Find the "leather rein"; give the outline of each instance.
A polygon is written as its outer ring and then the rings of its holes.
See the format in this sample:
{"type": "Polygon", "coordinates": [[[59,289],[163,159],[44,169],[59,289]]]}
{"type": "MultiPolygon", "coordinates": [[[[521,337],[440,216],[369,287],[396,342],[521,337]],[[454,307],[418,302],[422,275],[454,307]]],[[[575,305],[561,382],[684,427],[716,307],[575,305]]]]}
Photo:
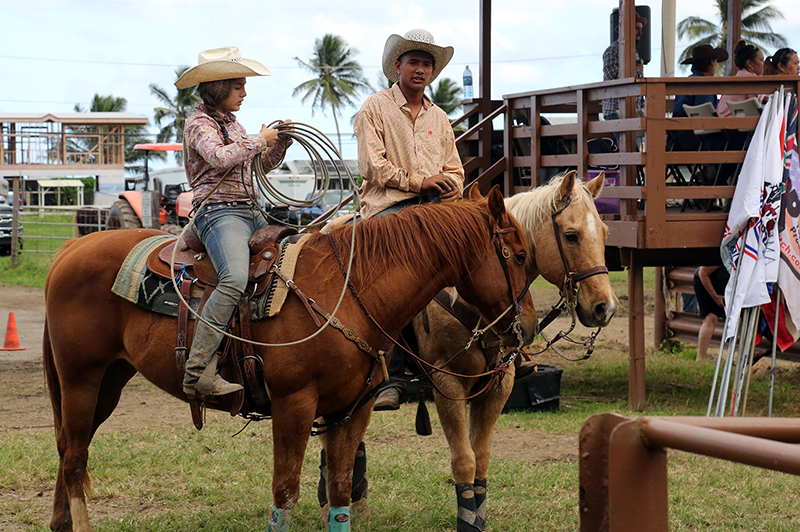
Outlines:
{"type": "MultiPolygon", "coordinates": [[[[473,337],[462,351],[466,351],[474,340],[480,337],[486,330],[491,329],[499,336],[509,333],[514,333],[518,340],[518,346],[509,351],[506,357],[504,346],[500,348],[502,355],[491,370],[480,374],[468,375],[460,374],[444,369],[449,362],[440,367],[425,361],[406,346],[396,341],[392,336],[388,334],[367,310],[356,289],[348,278],[348,287],[367,317],[380,332],[389,340],[408,354],[421,366],[429,367],[431,372],[425,374],[434,388],[445,397],[451,400],[469,400],[483,393],[489,386],[494,379],[489,378],[485,387],[477,393],[465,398],[453,398],[444,393],[433,381],[430,377],[430,373],[439,372],[455,377],[470,378],[492,377],[505,371],[513,362],[523,345],[522,330],[519,317],[523,314],[523,310],[519,302],[529,290],[530,283],[526,280],[525,285],[519,295],[515,297],[508,270],[507,260],[511,258],[511,253],[501,235],[518,231],[514,227],[502,229],[495,223],[490,229],[492,236],[492,241],[499,261],[504,272],[509,294],[513,302],[501,315],[485,328],[474,331],[473,337]],[[514,318],[507,329],[498,333],[494,328],[495,324],[512,309],[516,310],[514,318]]],[[[342,273],[346,276],[346,267],[333,240],[329,234],[329,241],[342,273]]],[[[385,365],[385,360],[382,355],[380,359],[384,366],[384,376],[387,382],[389,380],[385,365]]]]}

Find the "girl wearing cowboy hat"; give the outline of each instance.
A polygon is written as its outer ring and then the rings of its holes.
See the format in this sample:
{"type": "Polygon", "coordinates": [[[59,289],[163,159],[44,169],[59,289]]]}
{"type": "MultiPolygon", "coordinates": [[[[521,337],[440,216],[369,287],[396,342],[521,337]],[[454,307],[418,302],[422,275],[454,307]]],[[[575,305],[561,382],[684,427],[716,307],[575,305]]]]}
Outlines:
{"type": "MultiPolygon", "coordinates": [[[[691,57],[680,63],[686,65],[691,65],[692,72],[689,77],[711,77],[715,75],[718,63],[728,60],[728,52],[722,48],[715,48],[710,45],[700,45],[693,48],[691,57]]],[[[672,117],[687,117],[684,105],[696,106],[708,102],[712,103],[716,110],[718,103],[717,95],[696,95],[676,95],[673,105],[672,117]]],[[[673,131],[670,139],[668,148],[672,151],[698,151],[700,144],[700,139],[690,130],[688,131],[673,131]]],[[[705,150],[720,151],[724,149],[725,137],[723,133],[705,135],[705,150]]]]}
{"type": "Polygon", "coordinates": [[[205,50],[199,54],[198,65],[184,73],[174,84],[181,90],[198,84],[197,93],[203,100],[186,122],[184,133],[184,164],[189,181],[194,191],[193,205],[198,209],[193,220],[195,233],[201,238],[219,276],[219,283],[204,306],[200,316],[215,327],[197,319],[191,350],[186,364],[183,390],[187,395],[213,398],[242,390],[242,386],[228,382],[214,371],[216,364],[211,364],[233,311],[237,306],[247,284],[249,259],[248,241],[254,232],[268,224],[251,198],[251,193],[258,193],[252,182],[250,169],[252,159],[260,154],[269,169],[278,165],[291,141],[264,125],[256,136],[250,138],[232,113],[239,110],[246,95],[246,77],[270,75],[270,71],[259,62],[243,58],[235,46],[205,50]]]}

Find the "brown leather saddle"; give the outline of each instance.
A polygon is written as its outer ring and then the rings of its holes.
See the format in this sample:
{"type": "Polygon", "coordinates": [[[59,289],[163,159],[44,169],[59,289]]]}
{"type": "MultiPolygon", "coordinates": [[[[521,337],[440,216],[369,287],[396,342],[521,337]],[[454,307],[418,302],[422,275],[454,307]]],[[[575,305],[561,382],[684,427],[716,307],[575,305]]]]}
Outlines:
{"type": "MultiPolygon", "coordinates": [[[[267,418],[271,413],[271,405],[258,367],[261,363],[250,344],[226,339],[220,347],[220,372],[228,381],[243,384],[246,388],[214,405],[216,409],[229,410],[232,415],[240,414],[251,419],[267,418]]],[[[170,280],[180,273],[185,273],[180,283],[181,294],[188,300],[192,285],[196,284],[205,288],[201,307],[220,280],[201,240],[191,231],[187,231],[180,240],[171,240],[153,250],[146,260],[148,269],[157,275],[170,280]],[[175,255],[174,264],[171,269],[173,251],[175,255]]],[[[250,256],[248,286],[237,311],[232,318],[233,331],[236,335],[250,340],[250,313],[248,298],[262,294],[271,283],[273,274],[271,269],[280,255],[280,242],[286,237],[297,234],[297,230],[291,227],[270,225],[257,231],[249,241],[250,256]]],[[[178,313],[177,336],[175,352],[177,370],[182,373],[185,366],[188,348],[188,309],[181,303],[178,313]]],[[[192,396],[189,400],[193,422],[198,430],[203,426],[205,405],[192,396]]]]}
{"type": "MultiPolygon", "coordinates": [[[[217,286],[219,278],[201,240],[191,231],[187,231],[182,239],[168,242],[156,248],[147,258],[147,266],[150,271],[164,278],[171,279],[179,272],[184,272],[190,277],[196,279],[200,286],[217,286]],[[170,268],[173,252],[176,245],[174,266],[170,268]]],[[[247,295],[260,295],[268,287],[271,276],[270,269],[280,255],[280,241],[285,237],[297,234],[297,230],[291,227],[271,225],[257,231],[249,240],[250,257],[247,295]]]]}

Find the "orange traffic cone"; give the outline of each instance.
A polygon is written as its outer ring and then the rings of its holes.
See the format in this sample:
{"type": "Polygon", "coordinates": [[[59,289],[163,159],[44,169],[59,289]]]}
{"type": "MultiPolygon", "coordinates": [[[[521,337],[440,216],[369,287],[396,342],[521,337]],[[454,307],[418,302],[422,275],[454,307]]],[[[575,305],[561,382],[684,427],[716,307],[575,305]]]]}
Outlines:
{"type": "Polygon", "coordinates": [[[9,351],[26,350],[20,347],[16,323],[14,313],[10,311],[4,345],[0,350],[1,351],[9,351]]]}

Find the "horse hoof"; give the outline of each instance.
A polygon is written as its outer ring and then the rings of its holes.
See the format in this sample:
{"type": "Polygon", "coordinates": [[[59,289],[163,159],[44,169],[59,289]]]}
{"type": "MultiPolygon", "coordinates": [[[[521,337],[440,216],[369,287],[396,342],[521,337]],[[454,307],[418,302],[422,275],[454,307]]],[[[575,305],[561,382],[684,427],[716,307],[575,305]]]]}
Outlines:
{"type": "Polygon", "coordinates": [[[354,519],[367,521],[371,518],[371,514],[369,506],[366,497],[352,503],[350,507],[352,516],[354,519]]]}

